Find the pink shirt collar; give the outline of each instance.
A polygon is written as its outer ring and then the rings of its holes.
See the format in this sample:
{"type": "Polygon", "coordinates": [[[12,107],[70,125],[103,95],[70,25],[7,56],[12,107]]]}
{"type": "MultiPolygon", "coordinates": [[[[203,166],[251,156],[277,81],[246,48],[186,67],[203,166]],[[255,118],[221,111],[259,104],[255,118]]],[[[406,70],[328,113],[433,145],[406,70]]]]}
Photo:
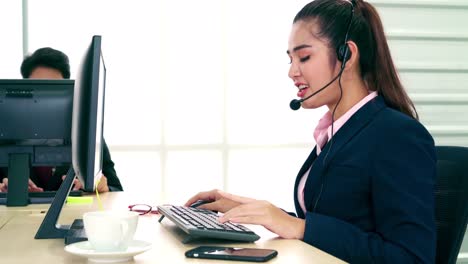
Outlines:
{"type": "MultiPolygon", "coordinates": [[[[331,128],[331,124],[332,120],[330,111],[328,111],[320,120],[314,132],[314,137],[317,143],[317,155],[320,155],[321,149],[325,144],[331,137],[332,133],[331,128]]],[[[334,121],[333,128],[333,135],[347,122],[352,115],[358,111],[361,107],[374,98],[378,95],[376,91],[372,92],[356,104],[337,120],[334,121]]]]}

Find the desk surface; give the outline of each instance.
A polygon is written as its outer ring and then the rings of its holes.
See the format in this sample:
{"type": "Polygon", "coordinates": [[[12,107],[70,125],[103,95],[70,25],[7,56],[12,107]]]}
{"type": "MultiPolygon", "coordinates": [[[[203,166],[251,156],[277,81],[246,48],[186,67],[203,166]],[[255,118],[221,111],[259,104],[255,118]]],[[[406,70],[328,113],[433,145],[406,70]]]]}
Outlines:
{"type": "MultiPolygon", "coordinates": [[[[266,263],[343,263],[342,261],[299,240],[293,240],[279,239],[272,233],[260,226],[248,226],[261,236],[260,240],[254,243],[220,244],[196,242],[184,245],[181,241],[184,236],[183,232],[166,219],[158,223],[159,215],[145,215],[140,217],[135,239],[148,241],[152,243],[152,249],[134,257],[132,261],[119,263],[220,263],[219,260],[205,260],[189,259],[184,256],[185,251],[200,245],[208,244],[213,245],[226,245],[231,246],[275,249],[279,252],[277,257],[266,263]]],[[[67,253],[64,249],[64,239],[55,239],[35,240],[34,236],[45,215],[48,205],[31,205],[26,207],[0,207],[0,259],[2,263],[29,263],[33,261],[39,263],[87,263],[87,259],[67,253]]],[[[93,204],[83,205],[65,205],[58,223],[69,224],[76,218],[80,218],[84,212],[98,210],[96,199],[93,204]]],[[[103,204],[106,209],[125,210],[130,203],[124,193],[110,193],[102,195],[103,204]]],[[[242,263],[237,261],[223,261],[221,263],[242,263]]]]}

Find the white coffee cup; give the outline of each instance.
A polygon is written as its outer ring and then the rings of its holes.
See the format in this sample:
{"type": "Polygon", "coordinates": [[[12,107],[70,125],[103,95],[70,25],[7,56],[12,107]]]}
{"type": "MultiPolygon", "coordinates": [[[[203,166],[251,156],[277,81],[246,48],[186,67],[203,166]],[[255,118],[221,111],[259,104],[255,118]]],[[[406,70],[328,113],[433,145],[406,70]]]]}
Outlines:
{"type": "Polygon", "coordinates": [[[91,245],[96,251],[105,252],[125,251],[133,239],[137,226],[139,214],[136,212],[126,211],[97,211],[93,212],[88,212],[83,215],[83,220],[86,234],[91,245]]]}

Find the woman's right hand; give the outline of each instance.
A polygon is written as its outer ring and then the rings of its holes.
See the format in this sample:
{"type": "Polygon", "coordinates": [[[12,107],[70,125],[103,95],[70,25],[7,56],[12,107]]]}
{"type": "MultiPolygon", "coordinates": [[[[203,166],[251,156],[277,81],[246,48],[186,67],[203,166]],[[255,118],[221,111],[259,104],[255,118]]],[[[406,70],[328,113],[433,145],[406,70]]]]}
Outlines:
{"type": "Polygon", "coordinates": [[[209,201],[209,202],[199,206],[197,208],[210,210],[219,212],[224,213],[237,206],[241,204],[234,201],[226,198],[221,195],[218,189],[213,190],[199,193],[194,196],[188,200],[185,204],[185,206],[189,206],[198,201],[198,200],[209,201]]]}

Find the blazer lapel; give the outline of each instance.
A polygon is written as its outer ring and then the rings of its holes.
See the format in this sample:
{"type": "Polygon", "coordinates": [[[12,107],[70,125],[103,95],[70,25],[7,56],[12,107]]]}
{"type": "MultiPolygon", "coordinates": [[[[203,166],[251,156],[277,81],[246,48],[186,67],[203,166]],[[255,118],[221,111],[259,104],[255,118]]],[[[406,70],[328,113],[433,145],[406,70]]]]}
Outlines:
{"type": "Polygon", "coordinates": [[[319,191],[322,184],[324,184],[324,179],[323,177],[327,172],[328,167],[342,147],[348,143],[357,133],[371,121],[377,112],[386,107],[382,97],[378,96],[366,104],[355,113],[340,129],[333,137],[333,141],[329,141],[322,150],[319,156],[315,160],[314,165],[311,170],[304,189],[304,198],[306,207],[308,210],[312,210],[319,191]]]}
{"type": "Polygon", "coordinates": [[[317,156],[316,151],[316,147],[314,147],[314,148],[301,168],[296,178],[295,184],[294,187],[294,199],[296,211],[299,217],[304,218],[304,215],[297,198],[298,190],[298,186],[300,181],[302,177],[307,171],[313,163],[317,156]]]}

